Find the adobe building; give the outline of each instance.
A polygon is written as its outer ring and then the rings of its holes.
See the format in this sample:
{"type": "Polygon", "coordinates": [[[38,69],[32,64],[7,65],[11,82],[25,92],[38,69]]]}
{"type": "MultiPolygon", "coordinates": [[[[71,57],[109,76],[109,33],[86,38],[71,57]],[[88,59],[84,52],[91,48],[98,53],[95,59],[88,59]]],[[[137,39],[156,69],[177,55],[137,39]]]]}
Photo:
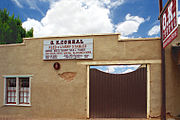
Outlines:
{"type": "MultiPolygon", "coordinates": [[[[60,118],[65,119],[114,118],[126,118],[133,119],[137,118],[152,119],[160,119],[161,113],[161,97],[162,93],[161,88],[161,42],[159,38],[120,39],[120,34],[99,34],[97,35],[88,35],[35,38],[25,38],[23,44],[0,45],[0,114],[0,118],[4,119],[8,118],[19,119],[23,118],[28,119],[60,118]],[[115,74],[105,73],[96,69],[92,69],[91,66],[102,66],[104,65],[142,65],[136,70],[126,74],[115,74]]],[[[166,111],[170,117],[174,118],[180,115],[180,74],[180,70],[178,67],[180,63],[179,52],[173,53],[174,49],[179,49],[178,40],[180,43],[180,34],[179,37],[166,48],[166,111]]]]}
{"type": "Polygon", "coordinates": [[[180,104],[178,104],[180,101],[180,96],[179,98],[180,92],[180,24],[178,27],[178,37],[168,45],[165,49],[165,56],[166,74],[166,107],[167,113],[171,114],[173,116],[178,116],[179,119],[180,117],[180,104]]]}

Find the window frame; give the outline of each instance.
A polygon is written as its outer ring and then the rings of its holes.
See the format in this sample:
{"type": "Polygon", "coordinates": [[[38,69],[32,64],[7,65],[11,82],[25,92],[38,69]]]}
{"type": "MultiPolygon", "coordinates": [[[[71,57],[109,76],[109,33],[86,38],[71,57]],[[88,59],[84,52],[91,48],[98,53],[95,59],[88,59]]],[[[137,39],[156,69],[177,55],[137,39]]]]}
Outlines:
{"type": "Polygon", "coordinates": [[[4,78],[4,105],[11,106],[31,106],[31,83],[32,75],[7,75],[3,76],[4,78]],[[19,89],[20,88],[19,85],[19,78],[29,78],[29,104],[20,104],[19,89]],[[16,104],[8,104],[7,101],[7,78],[16,78],[16,104]]]}

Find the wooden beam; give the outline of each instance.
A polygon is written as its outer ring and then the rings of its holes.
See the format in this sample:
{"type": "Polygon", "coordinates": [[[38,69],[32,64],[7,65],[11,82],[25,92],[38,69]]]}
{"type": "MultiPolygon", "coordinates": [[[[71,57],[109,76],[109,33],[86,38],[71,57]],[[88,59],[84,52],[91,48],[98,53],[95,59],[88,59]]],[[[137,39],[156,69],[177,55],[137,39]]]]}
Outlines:
{"type": "Polygon", "coordinates": [[[120,64],[124,65],[123,64],[129,65],[128,64],[130,65],[135,64],[161,64],[161,60],[159,59],[155,60],[126,60],[112,61],[87,61],[77,62],[77,64],[88,65],[122,65],[120,64]]]}
{"type": "Polygon", "coordinates": [[[89,115],[89,64],[87,67],[87,100],[86,98],[87,103],[86,101],[87,107],[87,118],[91,117],[89,115]]]}
{"type": "Polygon", "coordinates": [[[151,73],[150,69],[150,65],[148,63],[147,65],[147,118],[151,117],[150,116],[150,83],[151,79],[150,78],[150,71],[151,73]]]}

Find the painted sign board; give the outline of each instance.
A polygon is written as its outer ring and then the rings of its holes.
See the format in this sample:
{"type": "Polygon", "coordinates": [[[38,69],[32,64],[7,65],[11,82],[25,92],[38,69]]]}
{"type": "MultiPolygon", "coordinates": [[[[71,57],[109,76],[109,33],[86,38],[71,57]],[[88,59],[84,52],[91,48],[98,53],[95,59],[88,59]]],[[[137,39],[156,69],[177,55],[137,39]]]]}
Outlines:
{"type": "Polygon", "coordinates": [[[165,10],[162,15],[162,26],[163,28],[162,27],[163,41],[163,48],[164,48],[169,44],[177,37],[178,33],[178,0],[170,0],[170,3],[169,4],[165,10]]]}
{"type": "Polygon", "coordinates": [[[43,53],[43,59],[46,60],[53,60],[70,59],[93,59],[93,39],[68,39],[66,40],[44,40],[43,53]]]}

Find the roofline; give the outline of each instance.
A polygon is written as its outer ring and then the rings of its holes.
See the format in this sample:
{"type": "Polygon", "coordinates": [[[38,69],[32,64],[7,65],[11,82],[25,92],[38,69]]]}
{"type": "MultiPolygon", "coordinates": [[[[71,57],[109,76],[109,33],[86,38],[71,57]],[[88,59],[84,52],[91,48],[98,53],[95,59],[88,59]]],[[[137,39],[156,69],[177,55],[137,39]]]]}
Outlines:
{"type": "Polygon", "coordinates": [[[26,44],[24,40],[23,41],[22,43],[18,43],[8,44],[0,44],[0,47],[8,47],[21,46],[25,46],[26,44]]]}
{"type": "Polygon", "coordinates": [[[82,37],[97,36],[101,36],[114,35],[118,35],[118,42],[123,42],[138,41],[149,41],[156,40],[160,40],[160,39],[159,37],[153,38],[136,38],[122,39],[120,38],[120,34],[118,33],[111,33],[107,34],[96,34],[82,35],[78,35],[66,36],[52,37],[46,37],[32,38],[25,38],[23,39],[23,43],[9,44],[1,44],[0,47],[6,47],[21,46],[25,46],[26,44],[26,40],[30,40],[43,39],[51,39],[58,38],[56,39],[61,38],[78,37],[82,37]]]}
{"type": "Polygon", "coordinates": [[[105,36],[112,35],[116,35],[120,36],[120,33],[107,33],[103,34],[89,34],[75,35],[70,35],[58,36],[54,36],[44,37],[40,37],[32,38],[34,37],[30,38],[23,38],[23,40],[29,40],[42,39],[51,39],[60,38],[64,38],[77,37],[83,37],[96,36],[105,36]]]}
{"type": "Polygon", "coordinates": [[[135,41],[145,41],[150,40],[148,41],[157,40],[162,40],[158,37],[154,38],[135,38],[121,39],[121,37],[118,41],[118,42],[122,42],[135,41]]]}

